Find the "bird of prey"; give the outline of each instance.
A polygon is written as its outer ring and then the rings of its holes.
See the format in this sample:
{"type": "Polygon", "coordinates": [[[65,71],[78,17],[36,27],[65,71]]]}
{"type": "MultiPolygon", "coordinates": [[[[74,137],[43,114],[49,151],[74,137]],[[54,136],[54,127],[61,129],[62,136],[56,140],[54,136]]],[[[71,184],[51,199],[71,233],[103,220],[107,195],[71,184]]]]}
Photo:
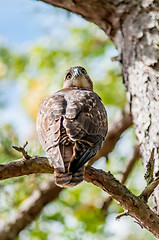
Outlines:
{"type": "Polygon", "coordinates": [[[63,88],[51,96],[44,98],[40,104],[37,122],[37,129],[39,140],[44,150],[48,155],[50,160],[54,167],[55,183],[62,187],[72,187],[83,181],[84,175],[84,164],[94,156],[100,148],[106,136],[108,127],[107,124],[107,114],[104,106],[100,98],[93,90],[93,83],[84,68],[80,66],[72,67],[65,73],[63,88]]]}

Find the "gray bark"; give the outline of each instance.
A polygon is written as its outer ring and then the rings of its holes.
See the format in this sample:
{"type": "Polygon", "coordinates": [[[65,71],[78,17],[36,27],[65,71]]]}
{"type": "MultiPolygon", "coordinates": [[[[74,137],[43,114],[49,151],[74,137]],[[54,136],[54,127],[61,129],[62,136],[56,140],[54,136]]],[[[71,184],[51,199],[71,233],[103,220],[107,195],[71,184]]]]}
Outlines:
{"type": "MultiPolygon", "coordinates": [[[[140,152],[145,167],[150,156],[153,146],[155,149],[155,158],[156,162],[155,169],[156,174],[159,170],[159,31],[159,0],[145,0],[141,1],[133,0],[86,0],[43,0],[43,2],[66,9],[80,15],[87,20],[95,23],[110,37],[115,44],[119,52],[119,59],[122,64],[123,80],[125,84],[127,92],[127,96],[133,118],[136,134],[140,147],[140,152]]],[[[159,188],[157,188],[154,193],[153,204],[155,210],[159,215],[159,188]]]]}

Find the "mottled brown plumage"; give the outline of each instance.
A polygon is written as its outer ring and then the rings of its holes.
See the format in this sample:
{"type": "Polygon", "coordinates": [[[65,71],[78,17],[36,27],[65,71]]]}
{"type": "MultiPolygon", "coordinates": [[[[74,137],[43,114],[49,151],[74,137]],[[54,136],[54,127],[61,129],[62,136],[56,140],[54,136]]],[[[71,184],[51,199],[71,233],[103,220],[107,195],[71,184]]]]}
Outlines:
{"type": "Polygon", "coordinates": [[[84,172],[84,165],[89,159],[95,155],[100,148],[104,139],[105,139],[107,131],[107,115],[103,104],[100,98],[93,90],[93,84],[85,69],[79,66],[73,67],[68,70],[65,75],[63,89],[48,97],[44,98],[40,105],[37,121],[37,129],[40,142],[43,148],[48,155],[55,168],[55,183],[60,186],[65,187],[75,186],[83,180],[84,172]]]}

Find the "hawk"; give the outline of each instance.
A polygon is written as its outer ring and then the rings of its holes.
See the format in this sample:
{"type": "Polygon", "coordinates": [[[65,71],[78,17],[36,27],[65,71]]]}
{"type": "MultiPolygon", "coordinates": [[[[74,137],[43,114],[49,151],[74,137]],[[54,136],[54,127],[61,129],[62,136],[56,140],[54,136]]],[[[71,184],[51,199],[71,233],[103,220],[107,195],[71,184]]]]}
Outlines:
{"type": "Polygon", "coordinates": [[[40,104],[37,120],[37,129],[39,140],[44,150],[48,155],[54,167],[55,181],[56,184],[62,187],[72,187],[83,181],[84,173],[84,164],[98,152],[106,136],[108,127],[107,126],[107,114],[104,106],[100,98],[93,90],[93,83],[84,68],[80,66],[72,67],[65,73],[63,88],[51,96],[44,98],[40,104]]]}

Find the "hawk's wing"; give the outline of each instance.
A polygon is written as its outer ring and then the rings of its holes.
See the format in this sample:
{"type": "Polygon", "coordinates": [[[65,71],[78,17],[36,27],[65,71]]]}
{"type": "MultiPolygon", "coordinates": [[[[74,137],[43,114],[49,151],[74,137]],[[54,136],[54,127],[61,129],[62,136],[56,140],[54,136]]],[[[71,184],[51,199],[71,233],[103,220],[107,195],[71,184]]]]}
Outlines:
{"type": "Polygon", "coordinates": [[[80,90],[72,88],[63,89],[56,93],[52,96],[45,98],[40,105],[37,123],[37,128],[40,142],[43,148],[49,155],[53,159],[55,167],[64,172],[65,170],[65,165],[63,160],[60,146],[59,146],[62,141],[64,146],[68,144],[68,141],[70,141],[74,144],[73,155],[74,156],[70,156],[70,168],[72,172],[76,172],[81,166],[93,156],[94,156],[100,147],[106,135],[107,131],[107,118],[106,111],[101,100],[98,95],[94,92],[86,90],[80,90]],[[64,131],[60,131],[63,129],[64,127],[64,131]]]}
{"type": "Polygon", "coordinates": [[[101,139],[105,138],[107,131],[107,116],[106,111],[102,102],[100,98],[95,92],[86,90],[75,90],[66,94],[65,95],[65,99],[67,103],[66,111],[64,121],[64,125],[66,129],[66,131],[70,138],[74,140],[80,140],[80,139],[84,140],[84,139],[89,142],[89,138],[90,136],[94,136],[95,138],[100,135],[101,139]]]}
{"type": "Polygon", "coordinates": [[[57,147],[59,143],[60,139],[61,132],[60,131],[61,123],[61,119],[65,108],[64,103],[64,98],[63,94],[57,94],[59,95],[54,94],[54,95],[44,98],[40,104],[39,109],[37,120],[37,129],[39,140],[43,149],[47,153],[54,164],[60,171],[64,172],[65,168],[64,164],[59,147],[57,147]]]}
{"type": "Polygon", "coordinates": [[[77,90],[72,94],[66,94],[65,97],[67,104],[65,116],[64,121],[64,125],[66,132],[70,139],[76,142],[75,156],[70,165],[70,171],[75,172],[85,163],[92,157],[93,157],[100,148],[105,137],[107,132],[107,116],[106,111],[102,102],[99,96],[95,92],[86,90],[77,90]]]}

